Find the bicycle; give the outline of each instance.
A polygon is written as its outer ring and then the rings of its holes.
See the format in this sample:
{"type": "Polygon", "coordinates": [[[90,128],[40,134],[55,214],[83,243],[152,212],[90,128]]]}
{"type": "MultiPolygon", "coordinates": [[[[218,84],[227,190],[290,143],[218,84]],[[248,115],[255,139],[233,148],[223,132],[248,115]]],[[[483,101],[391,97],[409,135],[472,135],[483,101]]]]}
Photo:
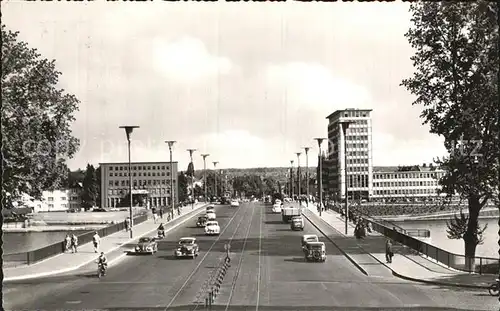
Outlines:
{"type": "Polygon", "coordinates": [[[490,287],[488,289],[491,296],[499,296],[499,279],[496,279],[496,282],[490,285],[490,287]]]}

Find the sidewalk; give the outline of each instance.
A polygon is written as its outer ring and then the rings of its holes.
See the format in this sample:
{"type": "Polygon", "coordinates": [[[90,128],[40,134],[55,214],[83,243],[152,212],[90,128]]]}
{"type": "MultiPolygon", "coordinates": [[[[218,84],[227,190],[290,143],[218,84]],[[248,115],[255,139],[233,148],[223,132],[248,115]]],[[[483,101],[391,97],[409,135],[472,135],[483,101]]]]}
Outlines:
{"type": "MultiPolygon", "coordinates": [[[[11,281],[28,279],[53,275],[72,271],[80,268],[96,260],[97,255],[94,251],[92,242],[81,245],[78,249],[78,253],[62,253],[30,265],[23,265],[10,268],[3,268],[4,281],[11,281]]],[[[193,217],[206,206],[206,203],[196,203],[193,210],[190,205],[183,207],[180,216],[176,214],[174,219],[167,223],[167,217],[165,214],[163,219],[159,218],[156,224],[151,217],[146,221],[133,227],[133,234],[134,238],[130,240],[130,233],[126,231],[121,231],[101,238],[99,250],[108,254],[118,249],[122,246],[132,242],[143,236],[150,234],[155,234],[160,222],[165,223],[166,232],[170,231],[193,217]]],[[[109,265],[128,254],[123,253],[109,261],[109,265]]]]}
{"type": "MultiPolygon", "coordinates": [[[[385,254],[385,247],[386,237],[376,232],[369,233],[364,239],[356,239],[354,236],[354,224],[348,223],[348,232],[345,236],[345,221],[339,213],[330,210],[328,211],[323,211],[321,218],[340,234],[345,237],[348,244],[343,246],[339,245],[348,254],[355,259],[357,254],[355,252],[349,253],[349,249],[358,248],[369,254],[381,264],[392,271],[393,275],[408,280],[433,284],[438,285],[477,288],[488,288],[490,284],[494,283],[497,276],[493,275],[487,275],[471,274],[449,268],[423,257],[413,250],[403,245],[396,243],[392,244],[395,255],[391,264],[386,263],[385,254]],[[348,249],[344,248],[348,245],[348,249]]],[[[309,204],[305,216],[314,222],[318,222],[319,214],[315,205],[309,204]]]]}

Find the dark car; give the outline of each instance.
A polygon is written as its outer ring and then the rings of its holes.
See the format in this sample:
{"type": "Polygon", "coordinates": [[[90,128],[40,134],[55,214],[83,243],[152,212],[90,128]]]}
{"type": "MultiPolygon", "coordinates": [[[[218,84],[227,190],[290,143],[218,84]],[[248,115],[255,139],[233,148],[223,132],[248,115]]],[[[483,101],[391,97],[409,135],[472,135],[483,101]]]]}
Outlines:
{"type": "Polygon", "coordinates": [[[154,254],[158,249],[158,245],[155,238],[145,237],[143,237],[139,239],[138,243],[135,248],[136,253],[145,253],[154,254]]]}
{"type": "Polygon", "coordinates": [[[305,248],[304,253],[306,261],[310,261],[325,262],[326,260],[326,247],[324,242],[310,242],[305,245],[305,248]]]}
{"type": "Polygon", "coordinates": [[[193,237],[184,237],[179,240],[178,246],[174,251],[174,255],[176,258],[187,257],[195,258],[198,256],[199,252],[199,248],[195,238],[193,237]]]}
{"type": "Polygon", "coordinates": [[[205,216],[199,216],[196,224],[197,227],[204,228],[206,224],[207,220],[207,217],[205,216]]]}

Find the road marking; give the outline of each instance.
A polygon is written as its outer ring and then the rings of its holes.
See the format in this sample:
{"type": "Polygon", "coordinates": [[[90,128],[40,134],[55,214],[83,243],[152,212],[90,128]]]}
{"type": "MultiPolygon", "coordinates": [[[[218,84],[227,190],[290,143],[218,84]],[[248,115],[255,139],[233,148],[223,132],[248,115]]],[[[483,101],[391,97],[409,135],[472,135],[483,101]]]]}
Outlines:
{"type": "MultiPolygon", "coordinates": [[[[171,306],[177,297],[181,292],[190,280],[195,273],[196,273],[203,262],[215,245],[220,239],[229,226],[238,214],[238,213],[241,209],[241,205],[236,212],[230,220],[222,232],[218,235],[217,239],[213,242],[211,246],[207,251],[196,267],[195,267],[181,287],[176,293],[167,306],[166,305],[165,311],[171,306]]],[[[245,217],[242,217],[241,221],[239,222],[241,223],[245,217]]]]}
{"type": "Polygon", "coordinates": [[[260,289],[261,269],[261,255],[262,235],[262,226],[263,218],[262,220],[263,213],[263,209],[264,208],[260,207],[261,212],[260,213],[259,233],[259,250],[258,254],[259,254],[258,264],[258,268],[257,287],[257,296],[256,307],[256,311],[258,311],[260,302],[260,289]]]}
{"type": "Polygon", "coordinates": [[[67,304],[79,304],[83,301],[77,300],[79,301],[66,301],[67,304]]]}

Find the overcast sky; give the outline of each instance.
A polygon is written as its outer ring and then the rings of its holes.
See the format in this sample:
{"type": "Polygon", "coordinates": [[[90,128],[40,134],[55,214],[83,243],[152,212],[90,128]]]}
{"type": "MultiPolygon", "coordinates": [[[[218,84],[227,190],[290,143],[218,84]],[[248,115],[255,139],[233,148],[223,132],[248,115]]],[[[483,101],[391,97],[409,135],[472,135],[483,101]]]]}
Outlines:
{"type": "MultiPolygon", "coordinates": [[[[49,59],[55,59],[57,68],[63,73],[60,82],[62,88],[76,95],[81,102],[73,127],[75,136],[81,140],[81,149],[69,163],[71,169],[82,168],[88,163],[127,161],[125,134],[118,125],[140,125],[132,136],[132,161],[168,161],[168,149],[163,140],[177,140],[173,159],[179,161],[180,169],[185,170],[189,160],[186,148],[196,148],[195,168],[203,168],[200,153],[210,153],[209,162],[218,161],[221,168],[238,167],[287,166],[302,146],[311,146],[310,159],[317,156],[317,143],[311,139],[327,135],[327,115],[338,109],[351,108],[373,108],[373,159],[375,165],[422,164],[444,154],[441,138],[429,133],[428,126],[423,126],[419,117],[422,107],[411,107],[412,97],[399,83],[413,72],[411,60],[412,50],[403,35],[411,24],[407,3],[339,3],[331,4],[290,2],[273,4],[251,3],[154,2],[146,3],[111,2],[85,3],[2,1],[2,21],[9,29],[20,31],[19,37],[49,59]]],[[[311,165],[316,165],[317,160],[310,160],[311,165]]]]}

